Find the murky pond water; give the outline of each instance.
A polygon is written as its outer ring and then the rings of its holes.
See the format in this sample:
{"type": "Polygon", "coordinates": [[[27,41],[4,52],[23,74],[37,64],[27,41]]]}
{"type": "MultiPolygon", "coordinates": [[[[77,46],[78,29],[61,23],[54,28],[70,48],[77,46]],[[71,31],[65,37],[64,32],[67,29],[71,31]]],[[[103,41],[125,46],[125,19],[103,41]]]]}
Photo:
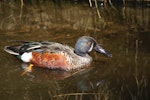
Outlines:
{"type": "Polygon", "coordinates": [[[122,99],[125,100],[149,100],[150,88],[149,82],[150,76],[150,66],[149,68],[150,62],[150,19],[150,8],[138,8],[126,7],[119,10],[108,8],[101,7],[100,9],[101,19],[98,18],[97,13],[95,7],[91,8],[86,4],[79,4],[63,3],[59,4],[51,2],[47,2],[40,5],[25,5],[23,9],[20,9],[20,5],[16,3],[14,4],[1,3],[0,22],[0,57],[0,99],[3,100],[60,100],[68,99],[71,100],[118,100],[122,99]],[[89,54],[93,57],[93,62],[87,70],[82,70],[77,73],[67,72],[57,70],[53,70],[38,68],[34,67],[32,72],[22,77],[21,74],[24,70],[23,67],[27,66],[13,56],[8,54],[3,50],[4,46],[18,44],[15,40],[28,41],[51,41],[63,43],[69,45],[73,47],[76,41],[79,37],[85,35],[94,37],[105,49],[109,51],[113,54],[113,58],[107,58],[95,52],[89,54]]]}

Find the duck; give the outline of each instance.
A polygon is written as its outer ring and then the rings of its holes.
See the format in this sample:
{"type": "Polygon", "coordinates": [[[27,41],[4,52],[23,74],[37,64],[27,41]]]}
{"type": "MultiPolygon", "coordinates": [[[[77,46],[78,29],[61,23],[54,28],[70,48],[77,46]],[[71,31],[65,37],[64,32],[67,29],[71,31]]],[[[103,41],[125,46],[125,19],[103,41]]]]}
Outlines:
{"type": "Polygon", "coordinates": [[[24,42],[17,45],[11,46],[5,46],[4,49],[6,52],[17,57],[17,58],[21,60],[25,63],[28,63],[29,65],[29,69],[33,68],[32,67],[32,66],[36,66],[42,68],[57,69],[61,70],[68,71],[85,67],[90,65],[92,61],[92,57],[88,54],[92,51],[95,51],[104,55],[107,57],[112,57],[112,54],[102,48],[96,41],[93,37],[87,36],[83,36],[79,38],[78,39],[75,44],[75,46],[74,48],[70,46],[63,44],[55,42],[45,41],[40,41],[36,42],[32,41],[28,42],[24,42]]]}

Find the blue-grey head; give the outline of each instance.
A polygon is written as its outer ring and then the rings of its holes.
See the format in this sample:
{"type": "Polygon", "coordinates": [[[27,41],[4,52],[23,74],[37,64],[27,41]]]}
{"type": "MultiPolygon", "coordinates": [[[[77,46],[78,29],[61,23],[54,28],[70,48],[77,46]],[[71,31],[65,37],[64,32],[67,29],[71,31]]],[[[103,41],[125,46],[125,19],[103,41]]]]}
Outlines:
{"type": "Polygon", "coordinates": [[[77,40],[77,41],[75,45],[75,52],[77,55],[84,56],[93,50],[94,50],[99,53],[101,53],[106,56],[108,57],[112,57],[112,54],[111,54],[105,50],[98,44],[97,43],[95,39],[89,36],[83,36],[81,37],[77,40]]]}

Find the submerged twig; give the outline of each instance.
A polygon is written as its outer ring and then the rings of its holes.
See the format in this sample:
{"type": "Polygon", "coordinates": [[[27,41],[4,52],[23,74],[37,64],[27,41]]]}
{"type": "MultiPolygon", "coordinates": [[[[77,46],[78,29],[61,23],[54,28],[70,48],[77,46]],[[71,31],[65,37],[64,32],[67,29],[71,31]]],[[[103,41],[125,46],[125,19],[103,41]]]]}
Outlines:
{"type": "Polygon", "coordinates": [[[111,1],[112,0],[108,0],[109,3],[113,9],[117,10],[113,5],[111,1]]]}
{"type": "Polygon", "coordinates": [[[138,86],[139,86],[138,75],[139,77],[138,72],[139,74],[138,67],[138,60],[137,62],[138,54],[138,40],[136,40],[136,44],[135,42],[136,46],[135,57],[135,77],[137,85],[138,86]]]}
{"type": "MultiPolygon", "coordinates": [[[[97,0],[93,0],[95,1],[95,5],[97,13],[99,18],[101,18],[101,17],[98,7],[97,0]]],[[[92,3],[91,0],[89,0],[90,7],[92,7],[92,3]]]]}
{"type": "Polygon", "coordinates": [[[64,94],[54,95],[54,97],[58,97],[59,95],[59,97],[66,96],[70,96],[83,95],[96,95],[101,93],[67,93],[69,94],[64,94]]]}
{"type": "Polygon", "coordinates": [[[92,3],[91,0],[89,0],[90,7],[92,7],[92,3]]]}
{"type": "Polygon", "coordinates": [[[21,0],[21,5],[20,16],[19,16],[21,19],[22,15],[22,11],[24,4],[23,0],[21,0]]]}
{"type": "Polygon", "coordinates": [[[99,18],[101,18],[101,16],[98,8],[97,1],[98,0],[95,0],[95,5],[97,13],[99,18]]]}
{"type": "Polygon", "coordinates": [[[138,40],[136,40],[136,48],[135,57],[135,61],[137,64],[138,52],[138,40]]]}

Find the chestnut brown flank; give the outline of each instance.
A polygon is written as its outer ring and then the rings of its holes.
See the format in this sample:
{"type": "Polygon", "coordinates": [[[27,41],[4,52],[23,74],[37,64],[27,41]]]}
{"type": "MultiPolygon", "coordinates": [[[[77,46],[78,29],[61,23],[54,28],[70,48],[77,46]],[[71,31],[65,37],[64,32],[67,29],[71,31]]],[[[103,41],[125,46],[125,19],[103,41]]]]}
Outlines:
{"type": "Polygon", "coordinates": [[[32,61],[30,62],[36,66],[45,68],[49,68],[53,69],[60,68],[66,70],[68,69],[69,65],[66,61],[66,57],[63,56],[63,55],[55,53],[51,54],[50,53],[46,53],[32,52],[32,56],[33,56],[31,60],[32,61]]]}

